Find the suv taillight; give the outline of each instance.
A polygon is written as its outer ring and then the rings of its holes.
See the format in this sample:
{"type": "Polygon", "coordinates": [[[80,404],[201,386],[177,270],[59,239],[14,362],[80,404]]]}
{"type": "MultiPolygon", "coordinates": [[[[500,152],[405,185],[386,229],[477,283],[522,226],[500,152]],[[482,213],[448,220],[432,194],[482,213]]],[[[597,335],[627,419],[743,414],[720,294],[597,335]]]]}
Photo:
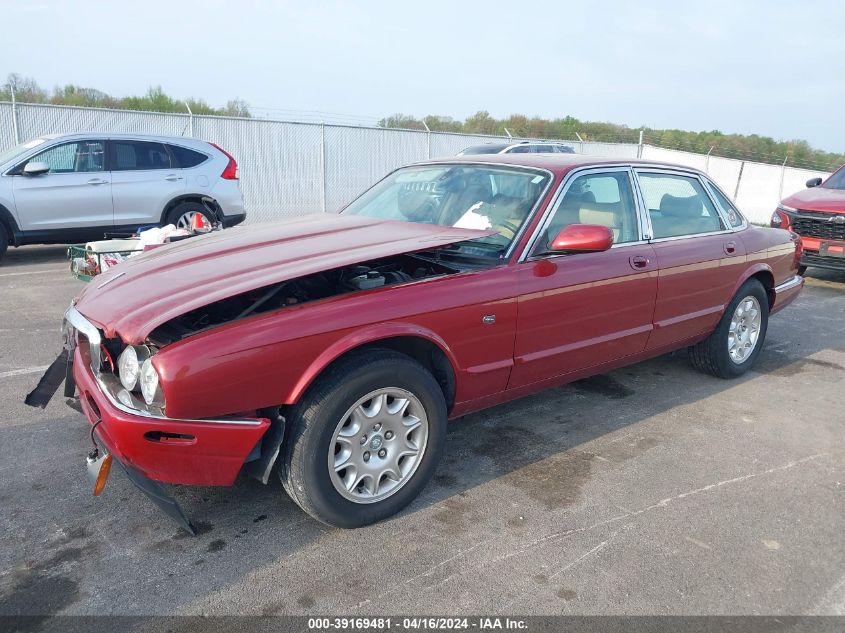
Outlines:
{"type": "Polygon", "coordinates": [[[228,159],[228,163],[221,175],[221,178],[229,180],[238,180],[238,166],[233,156],[232,156],[217,144],[212,143],[210,144],[224,154],[228,159]]]}

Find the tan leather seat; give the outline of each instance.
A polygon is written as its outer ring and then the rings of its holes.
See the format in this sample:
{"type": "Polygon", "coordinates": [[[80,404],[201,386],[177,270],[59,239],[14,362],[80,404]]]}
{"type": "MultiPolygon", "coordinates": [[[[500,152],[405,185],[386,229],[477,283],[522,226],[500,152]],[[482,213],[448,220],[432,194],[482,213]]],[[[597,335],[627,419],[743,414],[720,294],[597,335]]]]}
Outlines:
{"type": "Polygon", "coordinates": [[[580,194],[571,192],[567,193],[555,213],[547,230],[547,238],[545,248],[549,247],[551,243],[557,235],[564,227],[574,224],[582,223],[580,216],[580,210],[583,205],[595,203],[595,196],[592,192],[588,191],[580,194]]]}
{"type": "Polygon", "coordinates": [[[696,195],[685,197],[674,196],[667,193],[661,198],[660,207],[660,216],[652,215],[652,221],[655,237],[669,237],[716,231],[720,230],[721,226],[717,217],[703,215],[704,207],[701,198],[696,195]]]}
{"type": "Polygon", "coordinates": [[[593,203],[586,205],[582,205],[579,210],[579,223],[584,224],[591,224],[603,226],[611,229],[614,237],[614,243],[618,243],[622,237],[623,231],[623,220],[621,207],[621,203],[593,203]]]}

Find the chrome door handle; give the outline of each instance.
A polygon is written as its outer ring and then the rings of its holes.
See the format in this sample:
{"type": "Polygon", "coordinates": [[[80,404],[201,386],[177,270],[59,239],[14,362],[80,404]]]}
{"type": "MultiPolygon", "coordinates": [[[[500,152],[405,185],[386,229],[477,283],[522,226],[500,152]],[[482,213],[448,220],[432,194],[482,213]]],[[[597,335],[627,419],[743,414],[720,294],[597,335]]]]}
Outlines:
{"type": "Polygon", "coordinates": [[[174,175],[172,174],[165,177],[165,180],[172,182],[182,180],[181,176],[174,175]]]}
{"type": "Polygon", "coordinates": [[[95,179],[97,178],[87,181],[87,184],[92,185],[97,185],[108,184],[108,180],[99,179],[95,179]]]}
{"type": "Polygon", "coordinates": [[[649,258],[639,255],[635,255],[630,258],[629,261],[632,268],[640,270],[647,268],[650,263],[649,258]]]}

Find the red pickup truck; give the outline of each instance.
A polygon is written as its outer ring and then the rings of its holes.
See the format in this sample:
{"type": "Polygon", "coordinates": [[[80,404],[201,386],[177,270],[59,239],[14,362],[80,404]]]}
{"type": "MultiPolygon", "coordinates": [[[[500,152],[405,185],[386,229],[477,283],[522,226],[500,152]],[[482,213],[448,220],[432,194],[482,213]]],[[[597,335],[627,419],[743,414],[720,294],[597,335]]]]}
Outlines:
{"type": "Polygon", "coordinates": [[[824,181],[820,178],[814,178],[807,181],[807,188],[784,199],[778,206],[771,219],[771,225],[776,228],[788,229],[801,236],[804,250],[799,271],[803,275],[808,266],[845,271],[845,166],[842,166],[824,181]]]}

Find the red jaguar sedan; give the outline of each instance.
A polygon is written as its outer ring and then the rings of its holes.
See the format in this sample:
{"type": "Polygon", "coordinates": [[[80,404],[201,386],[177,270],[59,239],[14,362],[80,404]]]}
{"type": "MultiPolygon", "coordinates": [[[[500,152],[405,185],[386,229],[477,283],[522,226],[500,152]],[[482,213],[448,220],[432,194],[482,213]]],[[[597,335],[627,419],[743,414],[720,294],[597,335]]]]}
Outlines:
{"type": "Polygon", "coordinates": [[[98,448],[88,458],[99,491],[113,458],[133,481],[189,531],[190,523],[161,483],[230,486],[241,472],[267,482],[275,475],[298,506],[317,519],[337,527],[358,527],[389,517],[411,502],[429,481],[443,452],[448,419],[681,348],[688,348],[692,365],[716,377],[731,378],[747,372],[761,352],[769,317],[795,299],[804,284],[797,271],[801,255],[800,238],[787,230],[752,227],[706,175],[686,167],[560,154],[465,156],[407,166],[392,172],[337,214],[315,214],[272,225],[243,227],[164,246],[122,263],[96,279],[75,300],[65,316],[66,354],[70,364],[65,393],[77,396],[98,448]]]}

